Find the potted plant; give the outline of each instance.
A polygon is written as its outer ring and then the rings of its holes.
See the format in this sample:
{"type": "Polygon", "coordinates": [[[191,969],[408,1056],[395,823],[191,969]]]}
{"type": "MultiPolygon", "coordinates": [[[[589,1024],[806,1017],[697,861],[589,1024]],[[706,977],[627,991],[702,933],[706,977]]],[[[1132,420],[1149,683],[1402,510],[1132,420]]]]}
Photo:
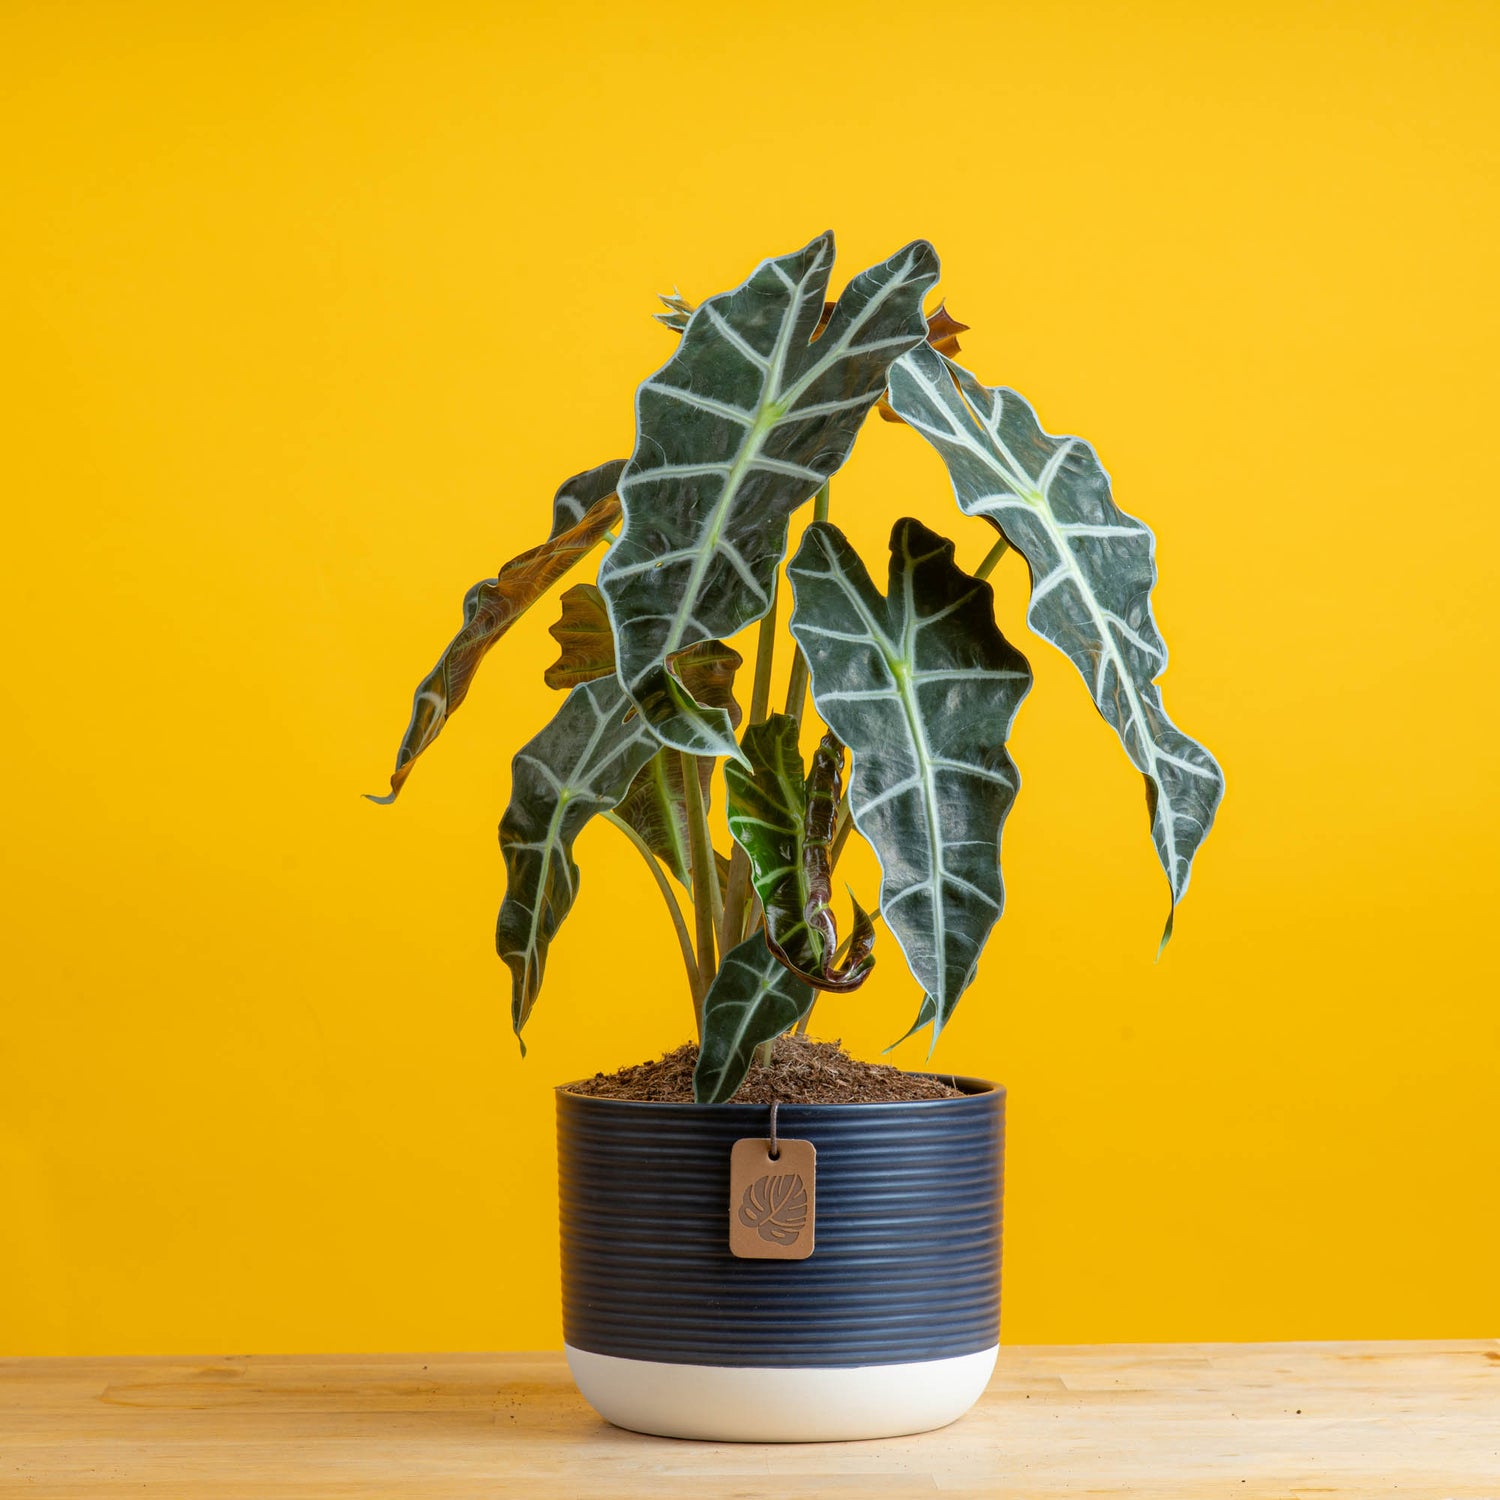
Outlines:
{"type": "Polygon", "coordinates": [[[1031,571],[1028,625],[1068,655],[1145,781],[1151,832],[1170,887],[1165,938],[1224,787],[1215,760],[1167,719],[1155,681],[1167,660],[1149,605],[1155,574],[1152,533],[1116,507],[1104,469],[1082,440],[1047,435],[1020,396],[985,385],[952,359],[962,325],[922,307],[939,271],[933,247],[917,240],[828,298],[833,239],[827,233],[695,308],[673,296],[660,316],[681,338],[672,358],[637,389],[634,453],[572,477],[556,492],[549,537],[468,591],[462,627],[418,689],[387,803],[466,695],[481,659],[522,613],[596,548],[605,547],[596,579],[564,593],[548,683],[566,694],[554,719],[517,753],[500,839],[507,879],[496,944],[511,973],[513,1027],[519,1036],[541,990],[547,954],[576,898],[575,838],[590,818],[605,817],[638,849],[676,928],[698,1033],[690,1099],[611,1098],[579,1085],[558,1090],[566,1345],[580,1389],[608,1420],[672,1436],[770,1440],[868,1437],[921,1431],[956,1419],[984,1390],[997,1349],[1003,1091],[982,1079],[926,1080],[927,1098],[801,1103],[788,1072],[818,992],[858,986],[874,962],[875,921],[856,903],[841,941],[831,905],[832,878],[848,838],[866,838],[882,868],[877,911],[923,995],[914,1026],[938,1036],[968,985],[1003,902],[999,837],[1020,783],[1006,741],[1031,679],[1027,661],[996,626],[987,574],[1013,549],[1031,571]],[[913,517],[894,525],[883,591],[830,517],[828,485],[874,407],[937,448],[963,512],[991,522],[998,540],[973,575],[955,565],[953,544],[913,517]],[[779,713],[769,702],[789,520],[810,501],[814,513],[789,564],[791,680],[779,713]],[[735,697],[741,658],[724,641],[760,621],[747,712],[735,697]],[[723,796],[733,848],[715,849],[707,811],[723,796]]]}

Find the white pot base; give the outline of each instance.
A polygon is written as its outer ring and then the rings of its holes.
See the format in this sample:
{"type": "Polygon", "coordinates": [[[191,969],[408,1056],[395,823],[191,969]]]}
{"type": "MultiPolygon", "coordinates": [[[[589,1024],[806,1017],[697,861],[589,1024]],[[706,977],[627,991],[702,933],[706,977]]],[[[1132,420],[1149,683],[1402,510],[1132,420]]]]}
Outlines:
{"type": "Polygon", "coordinates": [[[904,1436],[946,1426],[969,1410],[984,1391],[995,1366],[999,1347],[948,1359],[846,1368],[722,1367],[626,1359],[564,1347],[569,1366],[581,1394],[606,1421],[637,1432],[676,1438],[747,1442],[818,1442],[904,1436]]]}

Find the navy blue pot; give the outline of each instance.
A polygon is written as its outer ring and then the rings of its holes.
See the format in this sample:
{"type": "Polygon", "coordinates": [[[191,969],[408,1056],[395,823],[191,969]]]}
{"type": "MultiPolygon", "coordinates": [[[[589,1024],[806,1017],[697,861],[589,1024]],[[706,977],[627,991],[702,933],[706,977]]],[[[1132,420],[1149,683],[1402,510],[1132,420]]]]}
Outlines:
{"type": "Polygon", "coordinates": [[[779,1106],[776,1132],[817,1147],[816,1249],[806,1260],[738,1260],[728,1248],[729,1158],[735,1140],[768,1135],[769,1106],[637,1103],[557,1092],[565,1345],[579,1387],[600,1413],[618,1425],[675,1436],[774,1441],[899,1435],[942,1425],[965,1412],[987,1383],[998,1346],[1004,1091],[982,1080],[960,1079],[963,1098],[902,1103],[779,1106]]]}

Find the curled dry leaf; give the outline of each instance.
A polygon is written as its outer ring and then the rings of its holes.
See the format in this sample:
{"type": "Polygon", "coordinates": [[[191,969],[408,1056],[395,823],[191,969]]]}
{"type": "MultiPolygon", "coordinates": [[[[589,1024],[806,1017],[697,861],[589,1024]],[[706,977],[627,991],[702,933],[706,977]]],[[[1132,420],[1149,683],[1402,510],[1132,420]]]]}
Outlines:
{"type": "Polygon", "coordinates": [[[549,687],[562,690],[612,674],[615,664],[614,642],[602,597],[595,585],[585,583],[572,586],[561,596],[561,617],[548,630],[560,647],[560,658],[545,671],[544,680],[549,687]]]}
{"type": "Polygon", "coordinates": [[[376,803],[390,804],[397,798],[418,757],[430,746],[464,699],[483,658],[523,613],[600,541],[620,517],[620,501],[611,493],[595,501],[577,523],[506,563],[494,578],[480,581],[463,598],[463,625],[415,691],[410,722],[399,748],[388,796],[369,796],[376,803]]]}

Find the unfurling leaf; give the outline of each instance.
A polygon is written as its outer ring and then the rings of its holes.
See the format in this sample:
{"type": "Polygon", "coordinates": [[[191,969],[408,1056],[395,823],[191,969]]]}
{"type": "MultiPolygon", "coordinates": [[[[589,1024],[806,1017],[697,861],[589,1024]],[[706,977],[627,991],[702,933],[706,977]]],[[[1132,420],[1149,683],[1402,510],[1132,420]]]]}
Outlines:
{"type": "Polygon", "coordinates": [[[854,823],[874,848],[882,867],[881,910],[925,995],[935,1039],[972,977],[983,945],[1003,906],[998,838],[1019,786],[1016,770],[1005,747],[1016,710],[1030,686],[1030,669],[993,623],[991,588],[953,565],[953,544],[906,517],[892,531],[888,597],[882,597],[842,533],[826,522],[811,523],[788,570],[796,601],[789,626],[807,657],[817,711],[853,753],[848,799],[854,823]]]}
{"type": "Polygon", "coordinates": [[[616,493],[620,476],[625,466],[625,460],[614,460],[571,477],[560,486],[554,497],[551,537],[556,537],[575,526],[600,501],[616,493]]]}
{"type": "Polygon", "coordinates": [[[495,578],[483,580],[468,591],[463,602],[463,624],[434,667],[416,688],[410,722],[399,749],[389,795],[369,799],[385,805],[395,801],[417,758],[427,749],[465,698],[482,659],[517,619],[602,539],[619,515],[619,500],[610,493],[596,501],[576,524],[505,564],[495,578]]]}
{"type": "Polygon", "coordinates": [[[665,742],[690,753],[740,757],[726,714],[699,703],[669,662],[694,641],[728,636],[767,612],[791,516],[845,460],[861,422],[884,389],[891,360],[923,339],[922,297],[938,275],[931,245],[918,241],[853,280],[840,297],[824,334],[813,342],[833,261],[833,238],[825,233],[797,254],[764,262],[740,288],[710,299],[693,312],[673,358],[638,389],[638,443],[620,481],[624,526],[598,578],[614,626],[621,678],[636,705],[665,742]]]}
{"type": "Polygon", "coordinates": [[[808,1195],[802,1177],[795,1173],[777,1173],[761,1176],[746,1189],[738,1214],[740,1221],[748,1228],[756,1229],[763,1239],[784,1246],[793,1244],[807,1223],[808,1195]]]}
{"type": "Polygon", "coordinates": [[[805,815],[803,862],[806,874],[807,894],[804,912],[809,928],[821,938],[823,968],[818,976],[802,975],[819,988],[846,990],[858,987],[873,967],[874,924],[849,890],[853,914],[850,937],[841,959],[835,920],[829,904],[845,748],[831,731],[820,739],[806,783],[807,810],[805,815]]]}
{"type": "Polygon", "coordinates": [[[832,735],[825,736],[814,758],[812,774],[804,774],[796,718],[778,713],[746,730],[743,747],[750,771],[731,761],[725,765],[729,826],[749,859],[754,887],[764,907],[767,946],[794,974],[819,990],[849,991],[863,982],[873,965],[874,928],[856,901],[854,933],[844,963],[836,962],[839,946],[830,900],[831,852],[837,809],[843,749],[832,735]]]}
{"type": "Polygon", "coordinates": [[[986,387],[967,371],[929,349],[917,349],[892,370],[891,400],[906,421],[931,442],[947,464],[961,510],[989,520],[1028,563],[1032,582],[1028,624],[1067,655],[1083,676],[1101,714],[1118,734],[1131,761],[1145,777],[1152,837],[1169,883],[1171,902],[1162,942],[1170,936],[1176,904],[1187,889],[1193,858],[1212,825],[1224,788],[1223,774],[1208,750],[1178,730],[1166,714],[1155,682],[1167,666],[1167,652],[1152,615],[1150,595],[1156,580],[1153,536],[1147,527],[1115,506],[1107,474],[1086,442],[1046,433],[1025,401],[1011,390],[986,387]]]}
{"type": "Polygon", "coordinates": [[[496,925],[496,951],[512,971],[512,1021],[518,1036],[529,1016],[541,986],[549,944],[576,899],[580,874],[570,851],[579,832],[592,817],[616,806],[641,768],[658,749],[658,742],[631,706],[614,675],[573,688],[554,719],[514,757],[511,799],[500,824],[500,844],[507,872],[507,890],[496,925]]]}
{"type": "Polygon", "coordinates": [[[705,998],[700,1052],[694,1075],[694,1098],[699,1103],[727,1102],[741,1085],[749,1069],[756,1047],[777,1037],[798,1023],[811,1008],[815,992],[787,969],[770,951],[759,931],[732,949],[724,958],[705,998]]]}

